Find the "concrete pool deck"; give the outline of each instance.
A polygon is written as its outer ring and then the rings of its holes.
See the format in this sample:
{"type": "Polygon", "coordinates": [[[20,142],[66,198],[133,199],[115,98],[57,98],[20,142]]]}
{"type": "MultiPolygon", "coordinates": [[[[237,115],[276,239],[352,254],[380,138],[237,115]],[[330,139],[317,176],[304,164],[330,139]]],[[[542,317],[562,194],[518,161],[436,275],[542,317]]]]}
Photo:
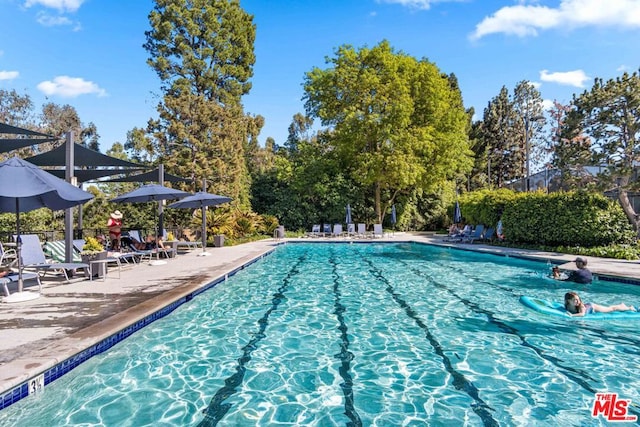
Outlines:
{"type": "MultiPolygon", "coordinates": [[[[0,305],[0,395],[138,321],[179,299],[198,290],[271,251],[278,245],[288,240],[298,242],[347,241],[355,239],[276,239],[271,239],[224,248],[208,248],[209,256],[197,256],[202,250],[194,250],[169,260],[165,265],[152,266],[144,264],[122,269],[120,278],[112,269],[105,279],[75,281],[69,284],[59,278],[45,277],[41,297],[31,301],[0,305]]],[[[565,269],[575,269],[573,255],[515,249],[478,244],[443,243],[443,236],[419,233],[396,233],[374,241],[412,241],[543,261],[549,261],[565,269]]],[[[640,280],[640,262],[588,257],[588,268],[596,275],[640,280]]],[[[33,290],[33,284],[24,290],[33,290]]]]}

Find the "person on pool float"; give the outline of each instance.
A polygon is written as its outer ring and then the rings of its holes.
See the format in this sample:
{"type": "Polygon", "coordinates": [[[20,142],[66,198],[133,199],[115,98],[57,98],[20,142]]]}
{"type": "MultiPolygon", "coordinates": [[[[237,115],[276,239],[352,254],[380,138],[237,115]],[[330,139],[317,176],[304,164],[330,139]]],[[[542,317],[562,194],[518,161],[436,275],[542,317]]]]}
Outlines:
{"type": "Polygon", "coordinates": [[[552,270],[552,277],[557,280],[563,280],[570,281],[582,284],[588,284],[592,282],[592,275],[591,271],[587,267],[587,259],[582,257],[577,257],[574,262],[576,263],[577,270],[569,272],[569,274],[564,278],[558,267],[554,267],[552,270]]]}
{"type": "Polygon", "coordinates": [[[564,301],[564,306],[571,316],[584,316],[588,314],[599,313],[606,313],[618,311],[638,311],[635,307],[625,305],[627,304],[622,303],[610,306],[604,306],[593,303],[583,303],[576,292],[569,292],[565,294],[564,301]]]}

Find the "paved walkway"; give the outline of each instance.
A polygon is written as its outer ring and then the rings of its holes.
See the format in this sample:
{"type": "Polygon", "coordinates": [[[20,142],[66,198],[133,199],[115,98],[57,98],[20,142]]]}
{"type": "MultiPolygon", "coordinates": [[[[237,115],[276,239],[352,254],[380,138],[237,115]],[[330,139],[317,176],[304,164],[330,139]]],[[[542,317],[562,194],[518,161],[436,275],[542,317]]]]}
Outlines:
{"type": "MultiPolygon", "coordinates": [[[[112,269],[106,280],[80,281],[69,284],[58,278],[44,280],[42,296],[36,300],[12,304],[0,303],[0,393],[7,391],[68,358],[108,337],[174,301],[225,275],[252,260],[272,250],[280,242],[271,239],[237,246],[220,248],[208,248],[209,256],[197,256],[202,250],[195,250],[168,261],[166,265],[154,266],[146,264],[123,269],[120,278],[112,269]]],[[[565,269],[576,269],[572,261],[575,256],[473,244],[445,243],[439,235],[396,233],[383,239],[389,241],[414,241],[455,247],[489,253],[496,253],[551,262],[565,269]]],[[[640,262],[624,261],[589,257],[588,267],[596,274],[636,279],[640,280],[640,262]]]]}

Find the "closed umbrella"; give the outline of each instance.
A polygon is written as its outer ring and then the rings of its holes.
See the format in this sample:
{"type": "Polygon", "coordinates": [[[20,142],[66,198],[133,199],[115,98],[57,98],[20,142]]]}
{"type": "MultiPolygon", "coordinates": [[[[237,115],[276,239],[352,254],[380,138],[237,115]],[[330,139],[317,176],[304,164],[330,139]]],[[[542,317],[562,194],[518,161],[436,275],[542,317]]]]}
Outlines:
{"type": "Polygon", "coordinates": [[[201,233],[202,241],[202,251],[201,256],[205,256],[210,254],[206,250],[207,235],[206,228],[206,206],[216,206],[225,203],[230,202],[232,199],[228,197],[200,191],[168,206],[170,208],[188,208],[195,209],[200,208],[202,215],[202,229],[201,233]]]}
{"type": "Polygon", "coordinates": [[[347,225],[352,223],[352,218],[350,204],[347,204],[346,207],[346,223],[347,225]]]}
{"type": "Polygon", "coordinates": [[[22,277],[23,269],[21,259],[20,212],[27,212],[44,207],[54,210],[64,210],[83,203],[93,198],[92,194],[84,191],[73,185],[61,179],[54,176],[32,164],[17,157],[14,157],[0,163],[0,212],[14,212],[16,216],[16,248],[19,278],[18,283],[18,292],[4,298],[4,302],[13,302],[24,301],[37,298],[40,293],[23,292],[23,281],[22,277]]]}
{"type": "Polygon", "coordinates": [[[460,202],[456,201],[454,209],[454,214],[453,219],[454,223],[458,224],[462,222],[462,217],[459,203],[460,202]]]}
{"type": "Polygon", "coordinates": [[[395,226],[396,222],[397,222],[396,209],[395,205],[396,204],[392,205],[391,216],[391,221],[394,226],[395,226]]]}

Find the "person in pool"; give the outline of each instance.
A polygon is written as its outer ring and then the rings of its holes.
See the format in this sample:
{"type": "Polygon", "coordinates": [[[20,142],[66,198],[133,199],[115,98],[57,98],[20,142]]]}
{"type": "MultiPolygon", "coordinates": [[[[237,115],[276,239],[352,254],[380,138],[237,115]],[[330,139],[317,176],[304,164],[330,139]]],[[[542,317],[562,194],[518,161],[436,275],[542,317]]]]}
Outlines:
{"type": "Polygon", "coordinates": [[[563,274],[557,266],[553,267],[551,275],[556,280],[570,281],[582,284],[590,284],[593,279],[591,271],[587,267],[587,259],[582,257],[577,257],[574,262],[576,263],[577,270],[569,272],[569,274],[563,274]]]}
{"type": "Polygon", "coordinates": [[[604,313],[619,311],[638,311],[635,307],[627,305],[623,303],[610,306],[605,306],[593,303],[583,303],[576,292],[566,292],[564,299],[564,306],[571,316],[585,316],[586,314],[599,313],[597,312],[604,313]]]}

